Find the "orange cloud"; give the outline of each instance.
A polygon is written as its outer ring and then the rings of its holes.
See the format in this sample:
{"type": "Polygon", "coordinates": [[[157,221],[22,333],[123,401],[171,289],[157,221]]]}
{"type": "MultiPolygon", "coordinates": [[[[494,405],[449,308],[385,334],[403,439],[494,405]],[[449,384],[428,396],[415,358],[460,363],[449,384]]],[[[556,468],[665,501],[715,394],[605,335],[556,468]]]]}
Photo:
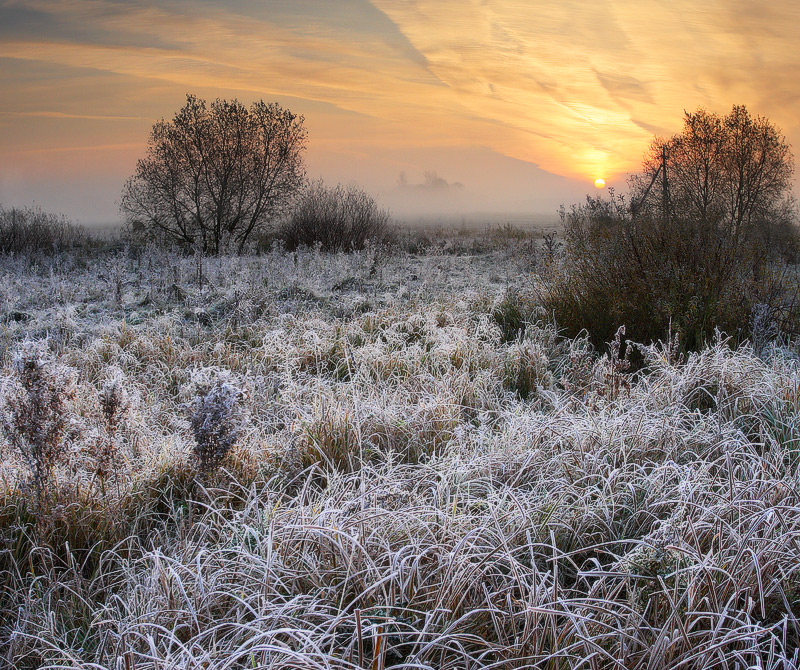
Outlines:
{"type": "Polygon", "coordinates": [[[673,133],[680,128],[682,111],[702,105],[722,113],[738,102],[776,121],[796,144],[800,141],[800,87],[794,74],[800,7],[792,0],[779,0],[754,9],[742,0],[711,0],[700,7],[688,0],[625,2],[618,0],[543,2],[497,0],[475,3],[458,0],[368,0],[305,6],[292,14],[291,5],[246,7],[235,3],[106,2],[102,0],[4,2],[0,12],[34,12],[26,30],[0,30],[0,59],[4,59],[0,113],[0,160],[10,152],[82,149],[93,146],[143,146],[152,119],[174,113],[187,90],[208,96],[278,99],[306,115],[312,142],[320,154],[341,156],[342,166],[410,147],[486,147],[505,156],[535,164],[552,173],[587,180],[616,176],[636,168],[653,133],[673,133]],[[58,70],[45,85],[25,75],[27,63],[58,70]],[[336,15],[347,10],[347,21],[336,15]],[[91,80],[103,73],[102,83],[91,80]]]}
{"type": "Polygon", "coordinates": [[[794,81],[796,30],[800,13],[794,2],[771,3],[768,11],[744,13],[744,3],[715,0],[700,7],[685,0],[666,4],[652,0],[632,4],[616,0],[588,3],[570,0],[556,4],[506,0],[475,4],[452,0],[372,0],[425,57],[431,70],[464,106],[515,131],[495,141],[494,146],[508,155],[535,162],[557,173],[589,176],[635,169],[653,129],[678,130],[681,110],[702,105],[726,112],[732,103],[744,102],[780,122],[788,132],[798,132],[797,105],[774,107],[768,100],[777,80],[783,80],[782,103],[799,100],[800,88],[794,81]]]}

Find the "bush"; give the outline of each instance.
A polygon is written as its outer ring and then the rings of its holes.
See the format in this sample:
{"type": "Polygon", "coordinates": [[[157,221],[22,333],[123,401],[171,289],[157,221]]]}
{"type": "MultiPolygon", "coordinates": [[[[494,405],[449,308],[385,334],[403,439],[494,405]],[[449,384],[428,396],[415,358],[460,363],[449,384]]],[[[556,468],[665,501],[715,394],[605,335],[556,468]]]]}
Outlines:
{"type": "Polygon", "coordinates": [[[53,468],[66,457],[67,449],[66,437],[69,426],[68,401],[74,396],[75,382],[73,371],[55,363],[42,344],[27,343],[14,355],[14,366],[17,379],[3,389],[2,424],[3,430],[12,446],[29,468],[38,499],[41,500],[53,468]]]}
{"type": "Polygon", "coordinates": [[[0,253],[18,253],[36,251],[56,251],[77,246],[84,241],[84,232],[73,224],[63,215],[45,212],[39,208],[28,207],[6,209],[0,205],[0,253]]]}
{"type": "MultiPolygon", "coordinates": [[[[754,313],[776,333],[794,334],[797,324],[797,278],[781,256],[781,248],[764,242],[763,228],[732,230],[674,216],[667,221],[649,217],[633,217],[622,197],[609,199],[589,198],[584,205],[561,211],[568,246],[563,273],[556,278],[547,297],[548,309],[570,337],[587,328],[596,347],[612,339],[619,326],[624,325],[633,341],[650,342],[665,338],[670,331],[679,333],[684,348],[695,351],[711,340],[716,327],[741,341],[751,335],[754,313]]],[[[794,227],[782,230],[796,242],[798,233],[794,227]]]]}
{"type": "Polygon", "coordinates": [[[242,417],[238,403],[243,393],[230,383],[218,381],[206,392],[195,396],[190,421],[195,441],[194,455],[199,473],[205,476],[216,470],[238,439],[242,425],[242,417]]]}
{"type": "Polygon", "coordinates": [[[390,216],[388,211],[380,208],[374,199],[362,190],[352,186],[346,187],[340,184],[333,188],[325,186],[321,180],[310,184],[290,218],[279,228],[279,235],[288,250],[293,250],[302,245],[311,246],[320,245],[323,250],[332,252],[358,250],[364,249],[368,242],[383,244],[391,242],[393,237],[390,227],[390,216]]]}

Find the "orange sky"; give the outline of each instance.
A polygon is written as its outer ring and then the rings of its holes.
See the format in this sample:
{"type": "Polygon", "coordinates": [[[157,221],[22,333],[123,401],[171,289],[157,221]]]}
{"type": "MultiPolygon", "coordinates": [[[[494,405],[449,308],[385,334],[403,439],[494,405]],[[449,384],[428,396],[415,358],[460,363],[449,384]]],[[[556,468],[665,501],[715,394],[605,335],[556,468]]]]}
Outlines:
{"type": "Polygon", "coordinates": [[[800,146],[800,83],[796,75],[800,2],[779,0],[758,7],[749,2],[710,0],[697,9],[695,1],[628,1],[410,0],[238,0],[232,1],[28,0],[0,2],[0,204],[37,203],[87,222],[114,221],[121,186],[143,152],[150,126],[157,118],[173,116],[189,91],[203,97],[275,100],[306,117],[309,132],[308,173],[331,181],[358,182],[403,217],[431,211],[553,213],[559,203],[580,200],[598,176],[623,189],[625,173],[636,169],[652,135],[678,132],[683,110],[704,106],[721,114],[740,103],[778,123],[794,147],[800,146]],[[412,184],[422,182],[426,169],[465,186],[444,197],[405,199],[395,186],[402,170],[412,184]]]}

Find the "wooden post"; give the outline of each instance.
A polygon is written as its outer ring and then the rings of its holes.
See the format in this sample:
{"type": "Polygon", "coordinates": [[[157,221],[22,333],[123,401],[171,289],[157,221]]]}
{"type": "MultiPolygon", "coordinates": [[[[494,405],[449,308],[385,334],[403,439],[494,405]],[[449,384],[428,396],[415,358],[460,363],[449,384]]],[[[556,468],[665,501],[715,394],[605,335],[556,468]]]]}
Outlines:
{"type": "Polygon", "coordinates": [[[665,222],[669,222],[669,216],[670,200],[668,179],[667,170],[667,151],[666,146],[662,146],[662,164],[661,168],[662,172],[662,215],[665,222]]]}

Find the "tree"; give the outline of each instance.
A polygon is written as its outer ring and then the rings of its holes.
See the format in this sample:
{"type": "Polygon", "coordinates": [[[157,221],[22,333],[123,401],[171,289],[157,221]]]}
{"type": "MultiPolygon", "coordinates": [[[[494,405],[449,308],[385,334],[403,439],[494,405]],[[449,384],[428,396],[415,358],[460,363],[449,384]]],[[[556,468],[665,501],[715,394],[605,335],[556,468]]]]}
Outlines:
{"type": "Polygon", "coordinates": [[[210,103],[187,94],[187,102],[171,121],[161,120],[153,126],[145,158],[138,161],[135,173],[124,185],[120,208],[130,225],[146,235],[211,253],[219,253],[227,244],[234,244],[240,253],[254,233],[260,232],[277,216],[286,212],[305,180],[303,157],[307,136],[303,118],[273,103],[255,102],[248,109],[238,101],[217,100],[210,103]]]}
{"type": "Polygon", "coordinates": [[[790,193],[794,164],[791,149],[777,127],[764,117],[752,117],[745,106],[734,106],[729,114],[723,117],[700,108],[694,113],[685,112],[683,131],[668,139],[656,138],[652,143],[640,174],[632,178],[632,195],[640,213],[668,219],[689,219],[706,226],[723,227],[731,231],[783,221],[790,210],[790,193]],[[656,175],[663,168],[667,174],[656,175]],[[663,212],[666,202],[669,212],[663,212]]]}
{"type": "Polygon", "coordinates": [[[666,337],[669,330],[679,331],[686,349],[700,348],[717,328],[743,339],[751,336],[753,314],[757,312],[786,333],[797,329],[797,284],[785,264],[797,255],[798,239],[791,189],[794,157],[778,129],[764,117],[752,118],[744,107],[736,107],[724,118],[703,110],[686,114],[682,132],[668,139],[655,138],[640,173],[631,178],[631,197],[589,198],[585,204],[562,210],[566,242],[566,272],[554,286],[550,306],[559,324],[572,334],[588,328],[596,344],[608,342],[621,324],[634,340],[644,342],[666,337]]]}

